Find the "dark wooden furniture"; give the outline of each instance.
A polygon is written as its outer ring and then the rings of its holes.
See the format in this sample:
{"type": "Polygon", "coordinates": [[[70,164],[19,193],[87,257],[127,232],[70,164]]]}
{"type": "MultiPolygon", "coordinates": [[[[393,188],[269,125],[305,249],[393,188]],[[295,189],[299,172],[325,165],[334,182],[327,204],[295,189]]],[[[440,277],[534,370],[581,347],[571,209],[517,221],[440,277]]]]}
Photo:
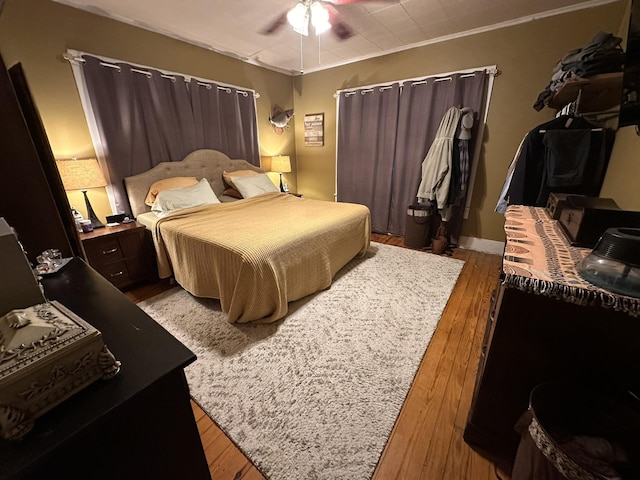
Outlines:
{"type": "Polygon", "coordinates": [[[144,281],[153,281],[157,279],[152,242],[149,231],[142,225],[135,222],[130,222],[111,227],[98,228],[91,232],[79,234],[81,239],[89,264],[114,285],[119,288],[123,289],[144,281]]]}
{"type": "Polygon", "coordinates": [[[19,64],[11,68],[11,77],[0,57],[0,111],[3,117],[0,126],[0,216],[4,217],[9,225],[15,229],[30,261],[35,265],[37,256],[44,250],[50,248],[60,249],[65,257],[74,256],[84,256],[75,228],[70,208],[54,159],[37,110],[31,98],[25,78],[19,64]]]}
{"type": "Polygon", "coordinates": [[[464,440],[506,471],[510,472],[520,438],[513,427],[528,407],[530,393],[535,386],[549,382],[570,382],[585,386],[595,391],[626,390],[640,391],[640,356],[637,352],[640,335],[640,319],[626,313],[597,305],[581,305],[509,286],[501,279],[494,293],[484,339],[473,399],[464,433],[464,440]]]}
{"type": "Polygon", "coordinates": [[[56,274],[42,280],[47,298],[57,300],[101,331],[105,343],[122,364],[121,372],[111,379],[93,383],[36,420],[34,429],[19,442],[0,441],[0,478],[4,480],[51,478],[78,479],[84,478],[99,479],[211,479],[191,407],[189,392],[183,369],[195,360],[195,355],[178,341],[82,260],[76,258],[56,274]]]}

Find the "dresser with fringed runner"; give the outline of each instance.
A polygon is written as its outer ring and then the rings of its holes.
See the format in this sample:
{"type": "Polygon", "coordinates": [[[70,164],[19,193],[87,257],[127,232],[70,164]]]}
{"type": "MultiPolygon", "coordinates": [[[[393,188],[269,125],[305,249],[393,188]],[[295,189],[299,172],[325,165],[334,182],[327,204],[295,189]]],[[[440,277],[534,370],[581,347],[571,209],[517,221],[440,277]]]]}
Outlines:
{"type": "Polygon", "coordinates": [[[493,295],[479,363],[474,394],[464,434],[465,441],[505,470],[510,471],[521,438],[513,427],[528,407],[530,392],[537,385],[548,382],[566,382],[579,384],[596,390],[617,389],[640,389],[640,299],[614,294],[588,283],[578,275],[575,265],[592,250],[571,246],[557,221],[550,218],[544,207],[512,206],[507,209],[505,226],[506,242],[500,280],[493,295]]]}

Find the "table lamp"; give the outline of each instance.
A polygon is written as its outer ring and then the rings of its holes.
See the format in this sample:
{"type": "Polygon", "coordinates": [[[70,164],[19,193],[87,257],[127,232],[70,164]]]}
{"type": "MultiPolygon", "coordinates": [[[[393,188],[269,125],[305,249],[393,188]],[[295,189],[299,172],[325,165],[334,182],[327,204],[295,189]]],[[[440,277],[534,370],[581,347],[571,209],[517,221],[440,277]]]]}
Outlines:
{"type": "Polygon", "coordinates": [[[271,172],[279,172],[280,184],[280,191],[283,192],[285,191],[283,184],[282,177],[282,173],[286,173],[291,172],[291,168],[290,157],[281,155],[271,157],[271,172]]]}
{"type": "Polygon", "coordinates": [[[97,217],[91,205],[87,195],[87,189],[91,188],[104,187],[107,183],[96,159],[81,159],[79,160],[64,160],[56,161],[57,166],[61,176],[65,190],[81,190],[84,196],[88,218],[91,222],[93,228],[100,228],[105,226],[97,217]]]}

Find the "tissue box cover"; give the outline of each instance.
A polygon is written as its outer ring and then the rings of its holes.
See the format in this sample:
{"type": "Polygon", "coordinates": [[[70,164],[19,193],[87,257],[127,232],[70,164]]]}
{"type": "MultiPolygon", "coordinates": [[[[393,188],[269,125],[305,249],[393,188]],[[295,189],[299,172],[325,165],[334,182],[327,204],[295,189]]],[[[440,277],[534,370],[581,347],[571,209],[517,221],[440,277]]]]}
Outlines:
{"type": "Polygon", "coordinates": [[[26,434],[33,426],[35,419],[94,381],[113,377],[119,370],[120,364],[104,344],[100,332],[58,302],[52,301],[22,309],[12,310],[0,318],[0,435],[7,439],[17,439],[26,434]]]}

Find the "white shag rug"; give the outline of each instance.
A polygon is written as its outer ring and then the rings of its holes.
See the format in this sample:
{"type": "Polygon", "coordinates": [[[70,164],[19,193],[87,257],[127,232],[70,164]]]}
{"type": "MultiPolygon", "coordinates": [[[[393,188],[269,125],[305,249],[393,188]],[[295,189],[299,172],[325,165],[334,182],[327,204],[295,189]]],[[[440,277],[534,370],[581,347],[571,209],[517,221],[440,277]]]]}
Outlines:
{"type": "Polygon", "coordinates": [[[338,273],[329,289],[291,303],[288,315],[282,320],[266,325],[228,324],[217,300],[197,299],[177,286],[138,305],[194,352],[199,359],[185,370],[192,396],[265,476],[272,480],[304,479],[357,480],[371,477],[405,399],[415,374],[463,266],[463,261],[373,242],[366,256],[353,260],[338,273]]]}

